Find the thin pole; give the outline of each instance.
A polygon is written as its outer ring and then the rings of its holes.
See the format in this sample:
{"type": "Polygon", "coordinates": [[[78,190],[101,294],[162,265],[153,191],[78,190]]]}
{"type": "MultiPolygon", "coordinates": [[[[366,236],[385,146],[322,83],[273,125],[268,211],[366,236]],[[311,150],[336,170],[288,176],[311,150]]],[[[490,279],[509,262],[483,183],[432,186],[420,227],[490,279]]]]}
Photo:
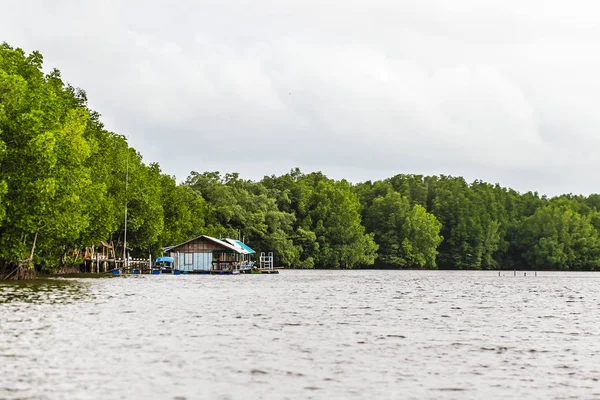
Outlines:
{"type": "Polygon", "coordinates": [[[127,218],[128,208],[127,210],[128,202],[127,194],[128,188],[128,154],[127,152],[126,173],[126,178],[125,205],[125,209],[124,230],[124,251],[125,265],[125,269],[127,272],[128,266],[127,247],[127,218]]]}

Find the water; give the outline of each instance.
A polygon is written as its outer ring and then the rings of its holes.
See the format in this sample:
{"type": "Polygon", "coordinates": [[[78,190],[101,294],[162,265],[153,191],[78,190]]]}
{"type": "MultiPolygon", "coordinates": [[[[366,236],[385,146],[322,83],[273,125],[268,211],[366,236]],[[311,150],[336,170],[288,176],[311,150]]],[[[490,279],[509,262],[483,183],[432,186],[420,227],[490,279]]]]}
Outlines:
{"type": "Polygon", "coordinates": [[[338,271],[285,271],[275,276],[137,276],[109,279],[84,279],[0,285],[0,399],[201,399],[293,399],[304,398],[327,399],[424,399],[538,398],[543,399],[600,398],[600,273],[550,273],[513,277],[511,272],[500,278],[496,272],[338,271]]]}

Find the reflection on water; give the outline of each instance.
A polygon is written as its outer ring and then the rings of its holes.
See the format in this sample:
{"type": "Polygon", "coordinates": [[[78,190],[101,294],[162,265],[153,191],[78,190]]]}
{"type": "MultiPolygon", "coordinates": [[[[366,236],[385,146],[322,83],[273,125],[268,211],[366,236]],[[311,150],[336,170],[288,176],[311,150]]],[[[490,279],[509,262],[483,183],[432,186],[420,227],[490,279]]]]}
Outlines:
{"type": "Polygon", "coordinates": [[[79,280],[69,279],[37,279],[39,280],[19,281],[10,281],[0,282],[0,304],[14,302],[51,304],[58,303],[70,303],[85,300],[85,288],[90,285],[79,280]]]}
{"type": "Polygon", "coordinates": [[[124,398],[173,399],[371,398],[376,399],[421,398],[439,399],[466,398],[600,398],[600,328],[600,273],[540,273],[536,276],[498,276],[497,272],[393,271],[287,271],[275,276],[140,276],[103,280],[51,280],[36,282],[0,284],[0,399],[124,398]]]}

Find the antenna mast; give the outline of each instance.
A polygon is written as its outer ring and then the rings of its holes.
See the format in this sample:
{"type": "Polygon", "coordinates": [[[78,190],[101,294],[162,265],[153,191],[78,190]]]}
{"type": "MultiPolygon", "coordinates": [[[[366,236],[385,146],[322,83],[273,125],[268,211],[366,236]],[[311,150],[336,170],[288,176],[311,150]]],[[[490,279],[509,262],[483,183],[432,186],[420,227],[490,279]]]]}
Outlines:
{"type": "Polygon", "coordinates": [[[124,229],[124,251],[123,251],[125,262],[124,266],[126,271],[128,268],[127,245],[127,220],[128,208],[127,210],[128,202],[127,192],[128,190],[128,161],[129,151],[127,150],[126,173],[126,177],[125,200],[125,206],[124,229]]]}

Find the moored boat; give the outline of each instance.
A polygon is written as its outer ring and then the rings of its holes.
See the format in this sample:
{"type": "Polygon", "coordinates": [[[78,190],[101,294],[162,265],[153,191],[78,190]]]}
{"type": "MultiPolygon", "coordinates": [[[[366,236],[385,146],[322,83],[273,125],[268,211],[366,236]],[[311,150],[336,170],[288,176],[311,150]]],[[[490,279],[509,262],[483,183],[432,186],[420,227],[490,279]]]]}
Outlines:
{"type": "Polygon", "coordinates": [[[173,257],[164,256],[162,257],[158,257],[156,260],[155,264],[152,269],[152,273],[154,274],[167,273],[173,273],[173,269],[174,259],[173,257]]]}

